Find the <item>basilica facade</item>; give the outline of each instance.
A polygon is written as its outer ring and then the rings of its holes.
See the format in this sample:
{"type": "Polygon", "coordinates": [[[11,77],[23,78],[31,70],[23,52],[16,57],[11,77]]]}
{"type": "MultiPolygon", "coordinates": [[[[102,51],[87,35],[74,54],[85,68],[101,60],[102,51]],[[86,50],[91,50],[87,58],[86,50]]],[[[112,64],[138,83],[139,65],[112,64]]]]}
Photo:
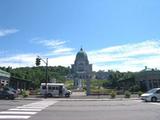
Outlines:
{"type": "Polygon", "coordinates": [[[88,90],[90,86],[90,80],[92,76],[92,64],[89,64],[88,56],[87,55],[85,51],[81,48],[79,52],[77,54],[75,59],[74,64],[71,65],[72,74],[74,81],[74,85],[75,89],[82,89],[83,85],[82,82],[86,80],[86,86],[88,90]]]}

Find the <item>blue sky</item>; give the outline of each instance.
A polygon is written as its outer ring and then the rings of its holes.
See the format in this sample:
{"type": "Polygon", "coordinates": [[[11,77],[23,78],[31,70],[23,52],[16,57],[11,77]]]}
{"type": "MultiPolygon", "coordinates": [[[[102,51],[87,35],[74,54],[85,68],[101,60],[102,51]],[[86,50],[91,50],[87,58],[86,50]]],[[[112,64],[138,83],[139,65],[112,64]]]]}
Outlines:
{"type": "Polygon", "coordinates": [[[44,58],[49,57],[49,65],[54,66],[60,65],[65,66],[69,66],[74,63],[75,56],[81,46],[87,53],[90,61],[93,65],[93,70],[106,70],[110,69],[124,71],[138,71],[144,69],[144,65],[153,68],[160,68],[160,26],[159,22],[160,20],[160,0],[11,0],[1,0],[0,3],[0,66],[10,66],[14,67],[31,66],[35,66],[35,59],[38,54],[44,58]]]}

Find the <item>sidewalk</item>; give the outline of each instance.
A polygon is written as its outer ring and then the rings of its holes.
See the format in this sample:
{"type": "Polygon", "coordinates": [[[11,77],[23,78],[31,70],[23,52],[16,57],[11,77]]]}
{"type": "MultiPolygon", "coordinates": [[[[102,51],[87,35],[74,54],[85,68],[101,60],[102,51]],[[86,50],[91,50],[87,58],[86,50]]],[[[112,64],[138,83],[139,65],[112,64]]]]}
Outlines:
{"type": "Polygon", "coordinates": [[[83,92],[73,92],[69,98],[63,97],[64,98],[59,97],[45,98],[43,96],[35,95],[31,95],[28,97],[24,98],[21,96],[20,96],[17,98],[15,99],[20,100],[40,100],[47,99],[51,100],[54,99],[52,100],[65,101],[112,101],[127,100],[139,100],[141,99],[137,96],[139,95],[131,95],[131,97],[129,98],[124,98],[124,95],[116,95],[116,98],[112,99],[111,97],[110,99],[110,95],[95,95],[85,96],[87,95],[83,92]]]}

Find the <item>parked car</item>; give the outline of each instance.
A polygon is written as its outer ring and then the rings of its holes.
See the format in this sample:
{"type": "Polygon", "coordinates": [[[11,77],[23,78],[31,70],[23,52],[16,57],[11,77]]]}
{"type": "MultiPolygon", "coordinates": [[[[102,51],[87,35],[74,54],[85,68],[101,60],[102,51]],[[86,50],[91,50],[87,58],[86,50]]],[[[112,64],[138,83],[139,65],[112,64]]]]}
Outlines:
{"type": "Polygon", "coordinates": [[[18,91],[13,88],[6,86],[2,89],[5,91],[11,91],[16,95],[14,96],[18,97],[18,91]]]}
{"type": "Polygon", "coordinates": [[[7,91],[4,90],[0,91],[0,99],[9,99],[14,100],[16,96],[15,96],[14,92],[10,91],[7,91]]]}
{"type": "Polygon", "coordinates": [[[155,102],[159,100],[160,100],[160,88],[155,88],[148,91],[148,92],[141,95],[141,99],[147,102],[148,101],[155,102]]]}

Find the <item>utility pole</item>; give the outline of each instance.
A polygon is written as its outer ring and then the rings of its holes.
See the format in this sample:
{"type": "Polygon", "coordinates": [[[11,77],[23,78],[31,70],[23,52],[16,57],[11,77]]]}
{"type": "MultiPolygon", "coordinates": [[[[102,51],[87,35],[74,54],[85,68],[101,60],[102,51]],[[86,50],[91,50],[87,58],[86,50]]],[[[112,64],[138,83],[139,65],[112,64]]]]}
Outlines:
{"type": "Polygon", "coordinates": [[[48,77],[48,58],[46,58],[46,69],[45,67],[46,70],[45,75],[46,73],[45,78],[46,78],[45,83],[46,89],[45,98],[47,98],[48,88],[47,90],[48,77]]]}
{"type": "Polygon", "coordinates": [[[37,56],[36,61],[36,65],[39,66],[41,61],[42,60],[45,64],[45,86],[46,88],[44,98],[47,98],[48,88],[47,90],[48,77],[48,58],[46,58],[46,60],[43,59],[39,56],[37,56]]]}

